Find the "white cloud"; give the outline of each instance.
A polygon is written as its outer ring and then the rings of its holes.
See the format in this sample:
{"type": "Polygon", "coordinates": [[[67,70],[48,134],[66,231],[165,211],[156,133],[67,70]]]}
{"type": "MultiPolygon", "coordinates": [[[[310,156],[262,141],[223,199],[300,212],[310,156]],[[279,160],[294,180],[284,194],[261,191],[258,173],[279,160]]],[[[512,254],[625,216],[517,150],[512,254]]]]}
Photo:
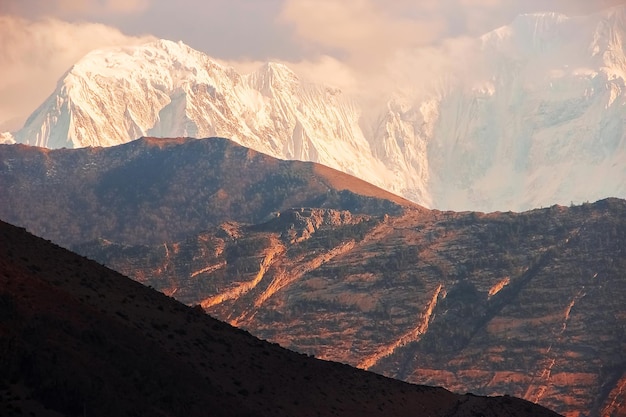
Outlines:
{"type": "Polygon", "coordinates": [[[0,130],[20,128],[26,118],[54,89],[59,77],[86,53],[94,49],[110,46],[145,42],[151,38],[128,37],[115,28],[99,24],[87,23],[69,23],[54,19],[31,21],[11,16],[0,16],[0,130]]]}
{"type": "MultiPolygon", "coordinates": [[[[389,6],[389,2],[378,2],[371,0],[344,0],[340,2],[332,0],[286,0],[278,20],[291,26],[295,35],[303,45],[324,54],[336,56],[358,65],[366,63],[371,65],[392,55],[396,49],[410,46],[427,44],[441,36],[445,28],[444,20],[429,18],[425,15],[405,17],[397,11],[402,11],[401,2],[393,6],[389,6]]],[[[420,9],[427,9],[428,2],[421,4],[420,9]]]]}
{"type": "Polygon", "coordinates": [[[623,4],[626,0],[285,0],[182,0],[175,2],[147,0],[0,0],[0,130],[20,128],[20,124],[53,90],[57,79],[83,55],[94,48],[139,42],[138,38],[125,35],[113,26],[118,26],[128,33],[153,33],[168,39],[180,40],[216,58],[228,59],[230,64],[245,73],[257,68],[261,61],[272,60],[285,63],[304,79],[339,87],[344,91],[374,98],[402,86],[402,90],[430,88],[439,74],[452,70],[462,75],[481,71],[464,67],[476,45],[469,39],[511,22],[517,14],[545,10],[569,13],[584,13],[617,4],[623,4]],[[77,23],[78,20],[99,21],[108,24],[77,23]],[[7,17],[1,14],[30,18],[7,17]],[[57,17],[33,20],[47,16],[57,17]],[[74,21],[70,23],[58,19],[74,21]]]}
{"type": "Polygon", "coordinates": [[[399,0],[392,2],[380,0],[345,0],[341,2],[330,0],[287,0],[280,16],[280,21],[291,26],[294,34],[304,47],[312,51],[311,55],[319,57],[288,64],[299,73],[322,83],[337,85],[345,91],[359,96],[368,107],[380,105],[393,91],[401,91],[410,99],[418,99],[420,95],[432,93],[438,88],[441,74],[447,74],[453,77],[482,77],[481,68],[468,68],[468,63],[477,61],[469,58],[477,54],[478,41],[467,36],[451,36],[455,31],[451,9],[463,15],[457,19],[469,19],[462,11],[461,3],[473,2],[474,6],[486,9],[498,7],[503,0],[425,0],[421,1],[399,0]]]}

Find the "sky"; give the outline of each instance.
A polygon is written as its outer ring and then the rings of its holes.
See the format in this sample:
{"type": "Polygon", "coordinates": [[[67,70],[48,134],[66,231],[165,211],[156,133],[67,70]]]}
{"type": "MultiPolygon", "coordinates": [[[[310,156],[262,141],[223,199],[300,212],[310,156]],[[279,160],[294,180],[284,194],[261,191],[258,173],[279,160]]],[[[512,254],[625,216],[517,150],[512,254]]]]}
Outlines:
{"type": "Polygon", "coordinates": [[[303,78],[342,88],[350,92],[389,82],[418,83],[426,76],[458,63],[459,54],[471,53],[472,39],[511,22],[518,14],[551,11],[571,15],[587,14],[617,5],[625,4],[626,0],[176,0],[0,0],[0,131],[20,129],[27,117],[53,92],[58,80],[74,63],[91,50],[111,46],[137,44],[160,38],[182,42],[244,72],[250,71],[263,62],[274,61],[285,63],[303,78]]]}

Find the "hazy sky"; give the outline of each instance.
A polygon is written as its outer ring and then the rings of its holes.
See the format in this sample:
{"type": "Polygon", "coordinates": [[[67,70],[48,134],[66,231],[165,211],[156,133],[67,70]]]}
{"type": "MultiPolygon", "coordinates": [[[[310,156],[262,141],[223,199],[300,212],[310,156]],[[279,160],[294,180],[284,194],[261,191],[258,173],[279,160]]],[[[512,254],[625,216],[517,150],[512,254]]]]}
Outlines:
{"type": "Polygon", "coordinates": [[[57,81],[70,66],[90,50],[100,47],[146,41],[151,37],[180,41],[246,71],[262,61],[273,60],[286,63],[304,77],[349,89],[361,85],[365,78],[370,82],[385,71],[385,63],[419,49],[424,68],[435,71],[434,65],[444,59],[424,52],[446,49],[463,49],[465,40],[509,23],[519,14],[541,11],[555,11],[570,15],[583,14],[625,3],[626,0],[176,0],[0,0],[0,131],[20,128],[25,118],[53,91],[57,81]]]}

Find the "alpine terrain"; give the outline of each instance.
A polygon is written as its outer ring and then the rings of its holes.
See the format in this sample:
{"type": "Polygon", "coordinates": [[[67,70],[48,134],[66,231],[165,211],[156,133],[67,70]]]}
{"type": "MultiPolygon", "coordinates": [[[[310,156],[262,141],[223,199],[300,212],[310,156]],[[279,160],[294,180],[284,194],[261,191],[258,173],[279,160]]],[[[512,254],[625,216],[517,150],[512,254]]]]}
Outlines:
{"type": "Polygon", "coordinates": [[[281,161],[217,137],[202,140],[145,138],[109,148],[50,149],[21,145],[0,145],[0,192],[4,197],[0,217],[65,246],[190,305],[199,305],[213,316],[290,349],[366,369],[405,381],[442,386],[455,392],[522,397],[568,416],[624,416],[626,412],[626,251],[626,200],[608,199],[571,207],[557,206],[520,213],[484,213],[429,210],[338,171],[309,162],[281,161]]]}
{"type": "Polygon", "coordinates": [[[72,416],[214,416],[218,417],[277,416],[424,416],[459,417],[468,415],[497,416],[551,417],[557,414],[530,402],[507,396],[492,398],[454,394],[442,388],[408,384],[336,363],[323,361],[287,350],[211,318],[200,309],[188,307],[100,265],[29,234],[24,230],[0,221],[0,415],[7,417],[27,415],[49,417],[72,416]]]}
{"type": "Polygon", "coordinates": [[[476,39],[477,51],[462,67],[476,70],[465,77],[455,73],[433,74],[430,90],[414,95],[390,91],[374,110],[361,108],[359,97],[348,97],[337,89],[305,82],[284,65],[269,62],[251,74],[242,75],[183,44],[162,40],[140,46],[94,51],[75,64],[60,80],[52,95],[32,114],[21,131],[2,133],[2,140],[52,148],[120,145],[141,136],[192,137],[222,136],[278,158],[312,161],[346,172],[427,207],[454,210],[517,211],[559,204],[581,203],[608,197],[626,197],[626,5],[588,16],[572,17],[551,13],[521,15],[510,24],[476,39]]]}

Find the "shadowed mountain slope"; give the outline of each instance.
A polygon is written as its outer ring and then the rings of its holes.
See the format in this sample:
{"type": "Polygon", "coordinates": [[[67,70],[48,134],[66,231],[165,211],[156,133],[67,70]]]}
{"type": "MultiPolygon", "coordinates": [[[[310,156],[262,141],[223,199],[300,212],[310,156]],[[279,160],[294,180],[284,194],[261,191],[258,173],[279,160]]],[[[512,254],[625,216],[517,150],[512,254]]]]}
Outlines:
{"type": "Polygon", "coordinates": [[[250,225],[228,223],[183,241],[156,246],[128,246],[99,241],[75,249],[188,304],[200,304],[213,315],[294,350],[372,370],[399,379],[442,386],[457,392],[478,392],[483,395],[511,394],[536,402],[567,415],[622,416],[626,412],[624,390],[626,383],[626,204],[625,200],[610,199],[569,208],[559,206],[523,213],[460,213],[405,209],[403,214],[378,217],[328,209],[292,209],[265,223],[250,225]]]}
{"type": "Polygon", "coordinates": [[[333,415],[352,416],[557,416],[542,407],[511,397],[485,398],[471,395],[459,396],[440,388],[412,385],[336,363],[322,361],[289,351],[254,337],[126,278],[115,272],[8,224],[0,222],[0,414],[4,416],[34,415],[43,416],[101,416],[124,415],[159,416],[299,416],[333,415]]]}
{"type": "Polygon", "coordinates": [[[397,213],[404,206],[416,205],[365,182],[335,170],[308,162],[279,160],[220,138],[197,140],[185,138],[169,139],[143,138],[117,147],[51,150],[21,145],[0,145],[0,193],[4,197],[0,209],[0,218],[64,246],[101,238],[129,244],[158,244],[181,239],[225,221],[258,222],[277,212],[292,207],[308,206],[333,208],[368,214],[397,213]]]}
{"type": "Polygon", "coordinates": [[[454,391],[491,395],[509,394],[536,402],[569,416],[623,416],[626,412],[626,276],[626,202],[615,198],[568,208],[559,206],[522,213],[462,213],[431,211],[411,204],[359,180],[314,164],[280,161],[220,139],[143,139],[118,147],[53,151],[22,146],[0,146],[0,211],[17,224],[75,250],[189,305],[201,304],[212,315],[290,349],[376,371],[397,379],[446,387],[454,391]]]}

